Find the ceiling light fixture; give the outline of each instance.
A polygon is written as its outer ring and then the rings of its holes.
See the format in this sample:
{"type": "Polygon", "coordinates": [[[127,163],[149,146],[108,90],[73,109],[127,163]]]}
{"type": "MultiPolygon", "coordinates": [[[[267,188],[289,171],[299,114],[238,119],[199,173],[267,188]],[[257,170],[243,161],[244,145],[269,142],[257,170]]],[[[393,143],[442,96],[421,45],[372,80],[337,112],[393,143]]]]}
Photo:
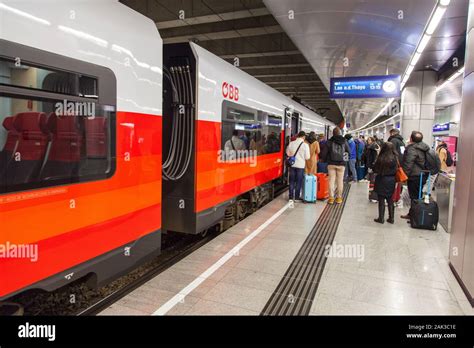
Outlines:
{"type": "MultiPolygon", "coordinates": [[[[450,0],[439,0],[434,10],[431,15],[427,25],[424,30],[423,35],[417,46],[417,47],[412,56],[404,74],[402,76],[400,89],[402,90],[407,82],[408,82],[409,78],[431,38],[431,36],[436,30],[438,26],[450,3],[450,0]]],[[[358,131],[363,129],[377,119],[391,103],[392,103],[393,99],[391,99],[374,118],[371,119],[368,123],[353,131],[358,131]]]]}

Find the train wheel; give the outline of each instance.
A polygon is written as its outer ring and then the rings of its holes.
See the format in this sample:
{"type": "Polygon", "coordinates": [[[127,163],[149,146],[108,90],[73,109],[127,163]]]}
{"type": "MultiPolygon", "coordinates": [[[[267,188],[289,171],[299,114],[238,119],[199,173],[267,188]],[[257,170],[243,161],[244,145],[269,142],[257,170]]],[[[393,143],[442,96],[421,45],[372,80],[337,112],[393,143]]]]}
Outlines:
{"type": "Polygon", "coordinates": [[[24,309],[22,305],[16,303],[2,302],[4,303],[0,303],[0,316],[23,316],[24,314],[24,309]]]}

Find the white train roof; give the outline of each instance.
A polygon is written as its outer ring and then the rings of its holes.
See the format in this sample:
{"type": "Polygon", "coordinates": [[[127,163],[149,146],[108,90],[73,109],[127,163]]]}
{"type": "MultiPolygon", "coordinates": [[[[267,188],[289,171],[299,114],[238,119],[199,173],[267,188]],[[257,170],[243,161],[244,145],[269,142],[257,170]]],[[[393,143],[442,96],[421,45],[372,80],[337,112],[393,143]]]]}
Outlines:
{"type": "Polygon", "coordinates": [[[203,120],[221,122],[222,102],[225,98],[222,94],[222,84],[225,82],[239,89],[239,98],[238,103],[264,111],[275,114],[282,115],[283,111],[287,107],[302,114],[303,121],[325,125],[334,126],[334,124],[328,120],[279,92],[257,79],[194,43],[190,44],[197,58],[199,87],[198,96],[198,119],[203,120]]]}
{"type": "Polygon", "coordinates": [[[57,1],[45,0],[25,1],[4,0],[0,1],[0,39],[6,40],[110,68],[115,74],[117,81],[117,110],[158,115],[162,115],[162,41],[154,22],[148,18],[129,8],[115,0],[89,1],[57,1]]]}

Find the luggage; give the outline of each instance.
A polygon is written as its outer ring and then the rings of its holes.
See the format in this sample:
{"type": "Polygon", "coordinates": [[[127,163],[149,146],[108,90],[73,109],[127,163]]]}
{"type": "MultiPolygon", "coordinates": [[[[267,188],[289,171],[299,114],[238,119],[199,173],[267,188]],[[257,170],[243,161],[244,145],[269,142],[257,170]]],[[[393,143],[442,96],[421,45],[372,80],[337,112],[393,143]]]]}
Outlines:
{"type": "Polygon", "coordinates": [[[328,163],[320,162],[318,162],[317,165],[317,172],[319,173],[323,173],[327,174],[328,172],[328,163]]]}
{"type": "Polygon", "coordinates": [[[395,189],[393,194],[392,196],[392,200],[394,203],[398,203],[400,201],[401,197],[402,187],[402,183],[396,183],[395,189]]]}
{"type": "Polygon", "coordinates": [[[364,166],[357,166],[356,168],[357,174],[357,178],[359,181],[364,179],[366,175],[366,167],[364,166]]]}
{"type": "Polygon", "coordinates": [[[371,201],[378,201],[378,195],[375,191],[374,189],[375,187],[375,173],[370,173],[369,176],[369,192],[368,199],[371,201]]]}
{"type": "Polygon", "coordinates": [[[329,182],[328,175],[324,173],[319,173],[317,174],[316,175],[318,184],[317,187],[317,199],[320,200],[324,200],[329,198],[329,182]]]}
{"type": "Polygon", "coordinates": [[[432,198],[430,194],[431,184],[431,176],[428,171],[428,185],[427,192],[424,198],[422,190],[423,186],[423,171],[420,176],[420,191],[419,198],[412,200],[410,211],[409,213],[410,217],[410,223],[412,228],[421,229],[436,230],[437,228],[439,217],[439,209],[437,204],[432,198]]]}
{"type": "Polygon", "coordinates": [[[303,197],[304,202],[311,203],[315,203],[317,198],[317,177],[313,175],[309,174],[309,175],[305,174],[304,176],[303,197]]]}

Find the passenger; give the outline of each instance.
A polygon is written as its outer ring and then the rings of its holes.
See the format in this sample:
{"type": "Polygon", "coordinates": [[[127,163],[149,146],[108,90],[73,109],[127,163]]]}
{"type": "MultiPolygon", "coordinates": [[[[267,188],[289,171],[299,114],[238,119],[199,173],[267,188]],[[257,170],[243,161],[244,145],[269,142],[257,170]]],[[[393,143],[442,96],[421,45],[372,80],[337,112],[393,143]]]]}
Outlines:
{"type": "Polygon", "coordinates": [[[374,165],[374,172],[377,174],[375,180],[375,185],[374,189],[378,197],[378,207],[379,215],[377,219],[374,219],[375,222],[384,224],[385,206],[385,201],[387,201],[389,217],[387,222],[393,224],[394,222],[394,203],[392,199],[395,189],[396,183],[395,176],[398,166],[398,154],[395,149],[395,146],[390,142],[386,142],[382,147],[379,155],[374,165]]]}
{"type": "Polygon", "coordinates": [[[350,149],[349,156],[349,160],[346,164],[345,174],[344,175],[344,179],[349,182],[349,178],[351,175],[351,179],[354,183],[358,183],[356,167],[357,155],[356,142],[352,139],[352,135],[346,133],[345,138],[348,143],[350,149]]]}
{"type": "Polygon", "coordinates": [[[246,147],[244,142],[239,138],[239,131],[234,129],[232,135],[231,139],[228,140],[225,144],[224,148],[227,159],[237,159],[239,155],[239,151],[246,150],[246,147]]]}
{"type": "Polygon", "coordinates": [[[327,154],[325,158],[328,165],[330,193],[328,204],[334,204],[335,201],[339,205],[343,202],[342,197],[344,181],[344,175],[346,163],[349,159],[350,148],[345,138],[341,135],[341,131],[337,126],[333,131],[333,136],[327,143],[327,154]]]}
{"type": "Polygon", "coordinates": [[[249,149],[253,151],[256,151],[256,154],[259,155],[264,154],[264,148],[263,144],[261,131],[257,131],[254,135],[250,141],[249,149]]]}
{"type": "Polygon", "coordinates": [[[315,132],[310,132],[307,138],[306,139],[306,143],[308,144],[310,151],[310,159],[306,161],[305,172],[305,174],[313,174],[313,175],[317,174],[317,168],[318,158],[320,153],[320,149],[318,141],[317,141],[315,132]]]}
{"type": "Polygon", "coordinates": [[[272,133],[268,135],[268,139],[267,143],[265,147],[266,151],[265,153],[272,153],[279,152],[280,150],[280,136],[278,135],[274,132],[272,132],[272,133]]]}
{"type": "Polygon", "coordinates": [[[377,135],[374,135],[373,137],[378,146],[381,148],[383,144],[384,143],[382,139],[379,139],[377,135]]]}
{"type": "Polygon", "coordinates": [[[390,137],[388,138],[388,142],[391,142],[395,147],[395,149],[398,155],[399,161],[401,164],[403,160],[403,153],[405,149],[405,143],[403,138],[400,134],[400,132],[398,129],[394,128],[394,129],[390,130],[390,137]]]}
{"type": "Polygon", "coordinates": [[[300,131],[297,135],[297,138],[289,144],[286,150],[286,153],[288,157],[295,156],[295,163],[291,166],[289,176],[289,200],[291,201],[296,200],[301,201],[301,191],[303,180],[305,164],[306,160],[310,159],[310,151],[309,146],[305,142],[306,133],[304,131],[300,131]]]}
{"type": "MultiPolygon", "coordinates": [[[[420,190],[420,177],[425,167],[426,156],[430,148],[427,144],[423,142],[423,134],[417,131],[413,131],[410,138],[410,141],[405,150],[403,157],[402,166],[408,178],[407,182],[408,192],[411,200],[419,198],[420,190]]],[[[404,219],[409,219],[410,217],[409,213],[400,217],[404,219]]],[[[427,175],[423,175],[423,182],[423,187],[427,180],[427,175]]]]}
{"type": "Polygon", "coordinates": [[[321,134],[319,141],[320,153],[319,160],[317,164],[317,169],[318,173],[328,173],[328,169],[327,167],[328,165],[326,161],[327,155],[327,140],[325,136],[321,134]]]}
{"type": "Polygon", "coordinates": [[[371,174],[373,173],[373,168],[376,160],[380,151],[380,148],[373,137],[368,137],[367,142],[362,159],[362,161],[367,169],[368,173],[371,174]]]}
{"type": "Polygon", "coordinates": [[[244,142],[246,150],[250,149],[250,143],[252,136],[250,131],[247,131],[239,138],[244,142]]]}
{"type": "Polygon", "coordinates": [[[448,153],[450,158],[451,157],[447,145],[444,141],[440,140],[436,149],[436,152],[440,160],[441,164],[441,170],[445,172],[447,172],[449,168],[448,162],[452,162],[452,157],[450,161],[448,159],[448,153]]]}
{"type": "Polygon", "coordinates": [[[356,146],[357,144],[357,162],[360,164],[362,161],[362,157],[365,150],[366,143],[365,142],[365,138],[362,134],[357,141],[356,146]]]}

